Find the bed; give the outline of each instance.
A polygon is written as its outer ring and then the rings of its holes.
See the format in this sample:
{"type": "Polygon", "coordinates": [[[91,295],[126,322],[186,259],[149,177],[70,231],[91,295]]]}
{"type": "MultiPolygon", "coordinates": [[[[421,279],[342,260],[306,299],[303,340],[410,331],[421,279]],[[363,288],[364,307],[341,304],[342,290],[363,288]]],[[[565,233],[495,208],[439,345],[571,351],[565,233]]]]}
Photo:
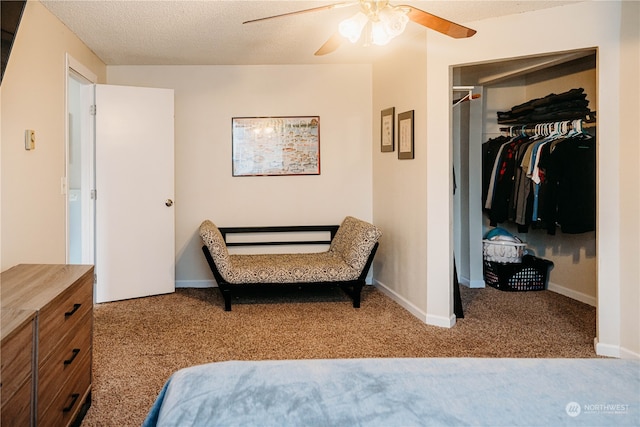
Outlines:
{"type": "Polygon", "coordinates": [[[166,382],[142,426],[357,426],[600,426],[640,426],[640,361],[611,359],[495,359],[461,358],[390,358],[380,359],[294,360],[276,361],[229,361],[196,366],[177,371],[166,382]]]}

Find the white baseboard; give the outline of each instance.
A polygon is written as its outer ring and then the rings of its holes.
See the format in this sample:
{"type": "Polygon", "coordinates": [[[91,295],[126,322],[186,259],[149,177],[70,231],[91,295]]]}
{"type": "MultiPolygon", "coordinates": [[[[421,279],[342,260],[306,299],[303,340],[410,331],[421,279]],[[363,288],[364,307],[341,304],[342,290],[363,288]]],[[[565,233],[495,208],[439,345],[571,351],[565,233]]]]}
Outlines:
{"type": "Polygon", "coordinates": [[[456,322],[455,314],[450,318],[438,316],[429,315],[420,309],[390,288],[379,281],[376,280],[373,285],[382,292],[400,305],[424,323],[435,326],[450,328],[454,326],[456,322]]]}
{"type": "Polygon", "coordinates": [[[548,290],[555,292],[573,299],[582,302],[591,306],[596,307],[597,303],[596,297],[580,292],[570,289],[552,282],[548,282],[548,290]]]}
{"type": "Polygon", "coordinates": [[[597,338],[594,338],[594,345],[595,351],[597,355],[602,356],[616,358],[620,358],[620,347],[618,346],[600,343],[597,338]]]}
{"type": "Polygon", "coordinates": [[[607,357],[625,359],[640,360],[640,354],[620,346],[608,344],[600,343],[597,338],[594,338],[594,347],[597,355],[607,357]]]}
{"type": "MultiPolygon", "coordinates": [[[[552,282],[548,282],[548,290],[555,292],[573,299],[595,307],[597,304],[596,298],[587,294],[570,289],[552,282]]],[[[476,280],[472,281],[466,277],[460,277],[459,282],[460,284],[472,289],[485,288],[486,285],[484,280],[476,280]]]]}
{"type": "Polygon", "coordinates": [[[623,359],[629,359],[640,360],[640,353],[637,353],[625,348],[621,347],[620,352],[620,358],[623,359]]]}
{"type": "Polygon", "coordinates": [[[414,305],[403,297],[398,294],[394,291],[379,281],[375,280],[373,285],[382,292],[404,308],[417,318],[426,323],[427,316],[426,313],[421,310],[414,305]]]}
{"type": "MultiPolygon", "coordinates": [[[[596,297],[580,292],[570,289],[552,282],[548,282],[548,290],[555,292],[573,299],[595,307],[597,306],[597,302],[596,297]]],[[[473,289],[486,287],[485,280],[475,280],[471,281],[468,277],[459,277],[459,283],[473,289]]]]}
{"type": "Polygon", "coordinates": [[[426,324],[446,328],[451,328],[455,325],[456,321],[456,317],[453,313],[449,318],[441,316],[427,315],[426,324]]]}
{"type": "Polygon", "coordinates": [[[469,287],[473,289],[478,289],[485,288],[486,286],[484,279],[480,280],[474,280],[469,282],[469,287]]]}
{"type": "Polygon", "coordinates": [[[485,288],[486,285],[484,280],[471,280],[467,277],[459,277],[458,280],[460,284],[461,285],[474,289],[485,288]]]}
{"type": "Polygon", "coordinates": [[[217,287],[217,283],[213,280],[175,280],[175,288],[204,288],[217,287]]]}

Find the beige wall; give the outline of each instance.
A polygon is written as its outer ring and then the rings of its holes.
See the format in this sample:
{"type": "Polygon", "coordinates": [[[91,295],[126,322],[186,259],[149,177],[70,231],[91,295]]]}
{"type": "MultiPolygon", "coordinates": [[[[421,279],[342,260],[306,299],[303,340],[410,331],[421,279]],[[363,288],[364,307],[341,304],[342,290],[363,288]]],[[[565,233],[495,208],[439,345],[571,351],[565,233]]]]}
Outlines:
{"type": "Polygon", "coordinates": [[[81,61],[104,82],[107,68],[78,38],[54,17],[38,2],[29,1],[26,6],[1,87],[1,186],[1,269],[4,270],[18,263],[64,263],[66,259],[66,218],[65,197],[61,190],[61,180],[65,175],[65,111],[66,53],[81,61]],[[24,147],[25,129],[33,129],[36,133],[36,150],[26,151],[24,147]]]}
{"type": "MultiPolygon", "coordinates": [[[[620,310],[621,306],[627,306],[629,313],[638,311],[637,280],[624,282],[621,278],[637,272],[637,267],[621,264],[621,248],[637,246],[637,234],[631,236],[620,225],[631,221],[628,212],[620,210],[627,202],[627,197],[620,190],[622,181],[637,182],[637,155],[630,157],[622,156],[628,142],[621,137],[621,122],[634,123],[638,118],[623,102],[627,89],[621,80],[622,65],[630,65],[621,54],[621,50],[638,49],[638,38],[627,28],[621,37],[621,8],[636,8],[624,2],[583,2],[556,8],[470,23],[478,32],[472,39],[452,40],[429,32],[427,46],[427,84],[429,91],[427,107],[427,218],[423,227],[429,231],[427,254],[427,316],[442,318],[450,315],[451,299],[451,244],[449,240],[451,219],[449,204],[449,186],[441,184],[450,174],[450,126],[442,126],[450,121],[450,96],[451,66],[575,49],[598,48],[598,133],[600,142],[605,134],[609,143],[599,148],[598,217],[598,317],[596,349],[599,354],[616,356],[632,354],[640,358],[637,341],[622,341],[622,337],[637,336],[640,332],[638,323],[622,322],[620,310]],[[522,28],[539,28],[546,31],[522,33],[522,28]]],[[[638,13],[629,19],[638,26],[638,13]]],[[[637,70],[637,63],[631,67],[637,70]]]]}
{"type": "Polygon", "coordinates": [[[376,284],[384,291],[391,295],[416,316],[426,322],[426,270],[425,266],[427,231],[424,227],[426,212],[425,196],[426,192],[426,104],[427,90],[425,77],[426,65],[425,38],[416,38],[383,62],[374,64],[373,73],[373,151],[374,172],[373,177],[374,194],[373,199],[374,222],[385,230],[374,262],[376,284]],[[414,160],[398,159],[397,115],[408,110],[414,110],[415,156],[414,160]],[[396,136],[394,152],[380,152],[380,124],[381,110],[395,106],[395,124],[396,136]]]}
{"type": "Polygon", "coordinates": [[[622,9],[620,68],[620,81],[621,85],[619,94],[621,115],[617,119],[617,125],[620,129],[620,147],[619,162],[621,166],[620,187],[621,200],[619,212],[620,222],[620,281],[621,285],[619,310],[620,316],[620,346],[622,350],[622,357],[637,357],[640,352],[640,265],[638,258],[640,251],[640,167],[640,129],[638,125],[640,114],[640,44],[640,2],[624,2],[622,9]]]}
{"type": "Polygon", "coordinates": [[[202,243],[196,231],[203,219],[210,219],[220,226],[329,224],[339,224],[347,214],[371,221],[372,192],[371,129],[371,65],[322,65],[315,66],[108,66],[108,84],[133,85],[170,88],[175,90],[175,148],[176,278],[178,286],[206,286],[212,283],[212,277],[201,251],[202,243]],[[314,176],[232,177],[231,164],[231,118],[239,117],[291,116],[317,114],[320,118],[321,175],[314,176]]]}

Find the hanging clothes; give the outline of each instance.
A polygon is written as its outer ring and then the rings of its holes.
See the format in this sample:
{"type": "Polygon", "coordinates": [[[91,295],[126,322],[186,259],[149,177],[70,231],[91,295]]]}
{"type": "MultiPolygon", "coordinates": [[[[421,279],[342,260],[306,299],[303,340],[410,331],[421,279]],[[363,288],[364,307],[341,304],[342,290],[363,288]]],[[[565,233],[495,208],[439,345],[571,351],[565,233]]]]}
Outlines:
{"type": "Polygon", "coordinates": [[[582,233],[596,230],[596,138],[586,134],[578,134],[558,141],[547,156],[543,157],[541,167],[545,169],[547,181],[545,197],[549,200],[541,212],[541,220],[546,222],[549,234],[555,234],[556,224],[560,226],[563,233],[582,233]]]}
{"type": "Polygon", "coordinates": [[[522,145],[517,161],[519,166],[515,171],[513,192],[509,218],[518,225],[518,232],[527,232],[531,217],[527,217],[527,213],[532,211],[533,196],[532,192],[532,186],[530,178],[527,174],[531,157],[536,140],[536,138],[532,137],[522,145]]]}
{"type": "Polygon", "coordinates": [[[494,164],[493,170],[487,196],[487,201],[485,207],[490,210],[489,215],[491,224],[493,225],[506,221],[509,217],[509,209],[514,183],[514,178],[517,162],[518,153],[521,146],[528,141],[529,137],[525,135],[520,135],[515,137],[503,144],[494,164]]]}
{"type": "Polygon", "coordinates": [[[492,184],[491,183],[494,165],[503,144],[507,143],[512,138],[505,136],[500,136],[495,138],[490,139],[482,145],[482,163],[483,167],[482,178],[482,206],[485,207],[487,200],[489,188],[492,184]]]}
{"type": "Polygon", "coordinates": [[[492,226],[507,221],[515,222],[518,226],[518,231],[522,233],[527,232],[529,227],[546,229],[549,234],[555,234],[558,225],[564,233],[581,233],[595,230],[595,211],[596,207],[595,192],[595,137],[582,132],[561,133],[557,124],[552,134],[528,136],[523,135],[507,138],[495,138],[483,144],[483,204],[492,226]],[[496,157],[491,161],[494,152],[496,157]]]}

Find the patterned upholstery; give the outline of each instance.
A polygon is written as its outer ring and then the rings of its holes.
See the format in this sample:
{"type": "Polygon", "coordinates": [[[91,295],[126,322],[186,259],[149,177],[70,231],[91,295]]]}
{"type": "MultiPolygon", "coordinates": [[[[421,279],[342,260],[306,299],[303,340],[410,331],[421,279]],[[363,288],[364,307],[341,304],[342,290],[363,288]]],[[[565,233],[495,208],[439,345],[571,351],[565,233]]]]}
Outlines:
{"type": "Polygon", "coordinates": [[[232,269],[232,265],[230,255],[223,237],[216,225],[209,220],[204,220],[200,227],[200,235],[214,260],[218,270],[224,279],[227,280],[231,273],[232,269]]]}
{"type": "Polygon", "coordinates": [[[371,224],[353,217],[347,216],[342,223],[330,245],[329,251],[340,255],[344,259],[346,263],[359,272],[361,272],[365,265],[373,247],[382,234],[379,228],[371,224]]]}
{"type": "Polygon", "coordinates": [[[346,217],[337,232],[328,251],[317,253],[238,255],[230,255],[220,231],[211,221],[205,220],[200,227],[200,234],[212,257],[223,279],[232,284],[261,283],[302,283],[348,281],[358,279],[375,244],[381,235],[381,231],[371,224],[352,217],[346,217]]]}
{"type": "Polygon", "coordinates": [[[273,254],[245,255],[231,255],[233,270],[229,282],[234,283],[299,283],[342,281],[354,280],[358,278],[359,272],[351,267],[339,256],[330,252],[322,252],[320,253],[273,254]]]}

